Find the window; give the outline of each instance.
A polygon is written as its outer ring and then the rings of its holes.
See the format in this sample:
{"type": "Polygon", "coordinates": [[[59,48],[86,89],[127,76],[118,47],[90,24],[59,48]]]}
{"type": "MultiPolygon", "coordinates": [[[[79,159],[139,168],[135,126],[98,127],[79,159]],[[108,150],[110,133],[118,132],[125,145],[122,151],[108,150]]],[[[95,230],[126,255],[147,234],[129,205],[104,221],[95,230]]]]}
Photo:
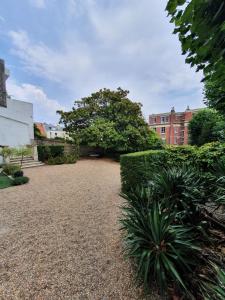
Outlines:
{"type": "Polygon", "coordinates": [[[174,129],[175,134],[179,133],[178,132],[178,128],[176,126],[174,129]]]}
{"type": "Polygon", "coordinates": [[[161,127],[161,134],[165,134],[165,130],[166,132],[165,128],[166,127],[161,127]]]}
{"type": "Polygon", "coordinates": [[[153,127],[153,130],[156,131],[157,131],[156,127],[153,127]]]}
{"type": "Polygon", "coordinates": [[[55,133],[55,136],[57,136],[57,133],[55,133]]]}
{"type": "Polygon", "coordinates": [[[167,123],[169,119],[168,116],[161,116],[161,123],[167,123]]]}

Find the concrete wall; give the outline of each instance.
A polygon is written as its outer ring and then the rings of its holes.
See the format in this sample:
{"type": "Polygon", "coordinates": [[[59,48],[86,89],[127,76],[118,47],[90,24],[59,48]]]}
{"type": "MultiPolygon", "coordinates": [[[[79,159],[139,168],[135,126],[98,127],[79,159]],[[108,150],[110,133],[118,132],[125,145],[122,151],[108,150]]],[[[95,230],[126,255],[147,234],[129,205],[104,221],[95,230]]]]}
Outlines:
{"type": "Polygon", "coordinates": [[[26,145],[31,144],[34,138],[33,121],[33,104],[27,102],[19,101],[8,98],[7,101],[7,107],[0,107],[0,145],[4,146],[17,147],[26,145]]]}
{"type": "Polygon", "coordinates": [[[56,138],[57,137],[64,138],[68,138],[69,136],[65,131],[61,131],[57,130],[59,131],[55,130],[50,130],[52,131],[46,131],[47,138],[52,139],[56,138]]]}

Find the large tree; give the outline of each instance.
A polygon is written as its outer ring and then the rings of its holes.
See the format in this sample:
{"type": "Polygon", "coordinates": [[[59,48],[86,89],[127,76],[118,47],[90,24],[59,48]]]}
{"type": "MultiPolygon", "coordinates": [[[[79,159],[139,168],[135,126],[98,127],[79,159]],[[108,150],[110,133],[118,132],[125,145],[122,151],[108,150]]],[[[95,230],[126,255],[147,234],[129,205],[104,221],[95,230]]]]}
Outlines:
{"type": "Polygon", "coordinates": [[[150,130],[148,125],[144,120],[141,109],[141,103],[133,102],[128,98],[129,91],[119,88],[115,91],[107,89],[102,89],[88,97],[83,98],[79,101],[75,101],[74,106],[71,111],[67,112],[60,111],[58,112],[61,116],[61,123],[63,123],[67,132],[79,139],[82,144],[86,144],[92,146],[97,146],[106,150],[110,150],[122,152],[127,152],[143,150],[153,148],[157,148],[161,146],[161,142],[157,136],[156,133],[150,130]]]}
{"type": "MultiPolygon", "coordinates": [[[[209,80],[213,85],[216,90],[216,96],[210,97],[205,100],[210,103],[209,104],[224,113],[225,113],[225,83],[225,4],[225,0],[169,0],[166,8],[171,18],[171,22],[175,24],[175,28],[174,33],[179,33],[179,39],[182,45],[183,54],[186,55],[186,62],[192,66],[196,66],[198,71],[203,69],[204,75],[204,80],[209,80]]],[[[209,89],[207,85],[205,89],[209,89]]]]}
{"type": "Polygon", "coordinates": [[[212,109],[203,109],[199,111],[199,112],[195,114],[189,124],[189,129],[190,143],[193,145],[201,146],[202,145],[209,142],[218,141],[224,142],[225,140],[225,122],[222,116],[216,111],[212,109]]]}

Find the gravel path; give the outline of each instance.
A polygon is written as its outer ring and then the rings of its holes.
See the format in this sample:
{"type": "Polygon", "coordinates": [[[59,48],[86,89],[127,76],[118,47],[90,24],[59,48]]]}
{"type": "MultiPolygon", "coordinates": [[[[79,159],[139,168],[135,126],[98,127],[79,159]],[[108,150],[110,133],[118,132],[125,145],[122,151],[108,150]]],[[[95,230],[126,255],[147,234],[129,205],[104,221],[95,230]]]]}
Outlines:
{"type": "Polygon", "coordinates": [[[119,207],[122,201],[118,195],[120,187],[119,164],[105,160],[82,160],[74,165],[47,166],[25,170],[25,174],[30,177],[30,184],[18,187],[13,187],[0,191],[0,299],[99,299],[103,300],[120,299],[142,299],[140,292],[135,287],[130,266],[121,253],[121,240],[118,223],[119,207]]]}

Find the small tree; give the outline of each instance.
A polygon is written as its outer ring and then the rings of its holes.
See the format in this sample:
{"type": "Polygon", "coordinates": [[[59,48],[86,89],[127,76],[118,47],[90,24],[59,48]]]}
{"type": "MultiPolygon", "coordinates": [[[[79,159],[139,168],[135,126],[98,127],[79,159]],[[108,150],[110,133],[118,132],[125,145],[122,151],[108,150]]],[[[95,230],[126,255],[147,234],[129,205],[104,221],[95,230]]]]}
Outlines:
{"type": "Polygon", "coordinates": [[[13,155],[14,151],[13,148],[8,147],[4,147],[0,149],[0,154],[3,158],[3,162],[6,163],[7,158],[9,158],[13,155]]]}
{"type": "Polygon", "coordinates": [[[15,150],[15,154],[21,157],[20,163],[20,167],[22,167],[23,161],[25,156],[33,154],[32,153],[32,147],[28,146],[27,147],[23,147],[17,148],[15,150]]]}

